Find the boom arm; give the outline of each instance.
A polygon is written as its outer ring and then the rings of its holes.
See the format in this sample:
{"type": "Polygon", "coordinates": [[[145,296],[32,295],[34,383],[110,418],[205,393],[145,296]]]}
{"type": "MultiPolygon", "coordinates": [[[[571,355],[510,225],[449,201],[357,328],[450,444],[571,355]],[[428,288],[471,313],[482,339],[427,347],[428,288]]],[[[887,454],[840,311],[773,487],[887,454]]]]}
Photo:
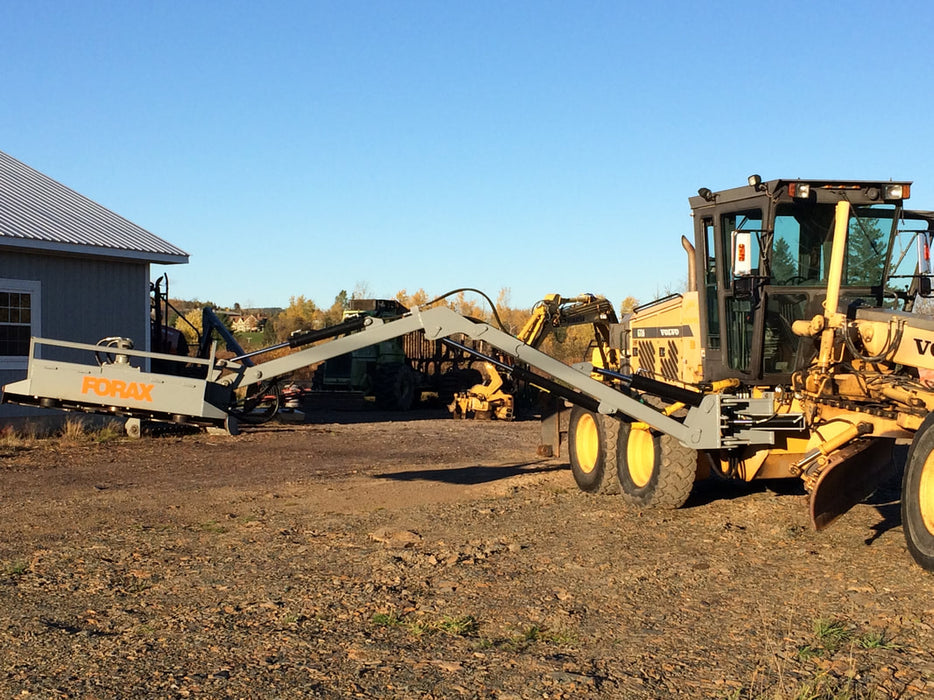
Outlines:
{"type": "Polygon", "coordinates": [[[537,348],[545,338],[550,327],[552,328],[590,323],[615,323],[617,319],[612,305],[606,298],[589,294],[568,298],[564,298],[557,294],[550,294],[536,304],[529,319],[517,335],[518,339],[531,346],[537,348]]]}
{"type": "MultiPolygon", "coordinates": [[[[733,444],[773,444],[776,431],[788,428],[749,419],[770,415],[772,400],[768,397],[753,399],[707,394],[691,408],[682,422],[590,376],[590,364],[572,367],[483,322],[471,320],[442,305],[424,310],[416,307],[402,317],[387,321],[373,317],[364,318],[362,330],[300,350],[286,356],[251,366],[241,361],[212,358],[191,362],[204,367],[203,379],[148,372],[130,363],[130,358],[180,360],[176,357],[132,350],[115,350],[115,361],[97,366],[42,359],[35,350],[41,345],[100,351],[100,346],[32,339],[27,379],[5,386],[2,402],[61,408],[165,421],[227,426],[236,429],[229,412],[235,389],[278,378],[306,366],[421,329],[431,341],[459,334],[485,342],[567,387],[564,398],[573,402],[578,398],[605,414],[618,414],[671,435],[693,449],[716,449],[733,444]],[[732,422],[721,420],[725,413],[739,417],[732,422]]],[[[319,340],[331,333],[326,329],[309,333],[295,342],[319,340]]]]}

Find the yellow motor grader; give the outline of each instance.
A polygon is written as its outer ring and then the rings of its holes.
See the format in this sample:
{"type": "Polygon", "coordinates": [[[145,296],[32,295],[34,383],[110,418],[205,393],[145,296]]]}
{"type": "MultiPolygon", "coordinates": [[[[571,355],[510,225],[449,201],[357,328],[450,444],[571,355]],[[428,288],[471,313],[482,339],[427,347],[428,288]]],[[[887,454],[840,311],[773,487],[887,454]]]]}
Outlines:
{"type": "Polygon", "coordinates": [[[635,308],[611,334],[627,365],[617,370],[592,364],[593,375],[677,420],[706,403],[723,427],[717,449],[699,449],[646,422],[574,406],[567,421],[571,467],[579,487],[587,491],[619,492],[628,503],[642,507],[679,508],[686,500],[696,479],[710,473],[739,480],[800,478],[809,493],[812,522],[820,530],[870,493],[891,470],[894,444],[911,443],[902,485],[902,519],[908,547],[919,565],[934,570],[934,370],[934,320],[917,312],[917,305],[932,294],[929,265],[933,214],[903,209],[911,183],[808,180],[763,180],[753,175],[746,186],[718,192],[703,188],[691,200],[695,241],[681,240],[690,257],[687,291],[635,308]]]}

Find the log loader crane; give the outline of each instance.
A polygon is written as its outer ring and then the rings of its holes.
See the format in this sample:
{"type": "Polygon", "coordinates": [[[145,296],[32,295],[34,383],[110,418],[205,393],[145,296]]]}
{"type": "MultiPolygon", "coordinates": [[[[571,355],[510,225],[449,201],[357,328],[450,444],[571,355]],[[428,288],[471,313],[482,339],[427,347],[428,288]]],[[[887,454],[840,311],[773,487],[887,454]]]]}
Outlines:
{"type": "MultiPolygon", "coordinates": [[[[589,294],[563,298],[560,294],[550,294],[534,305],[531,315],[517,335],[519,340],[534,348],[539,348],[549,333],[559,328],[587,324],[592,324],[594,331],[593,350],[595,361],[604,366],[615,364],[615,352],[609,348],[609,326],[618,322],[613,305],[605,297],[589,294]]],[[[515,398],[518,388],[510,379],[512,368],[507,357],[497,362],[487,360],[480,364],[482,381],[462,391],[456,393],[448,407],[455,418],[495,418],[501,420],[512,420],[515,416],[515,398]]]]}
{"type": "MultiPolygon", "coordinates": [[[[690,255],[688,291],[644,305],[608,329],[608,346],[620,355],[619,365],[590,360],[570,367],[488,323],[467,318],[444,306],[415,307],[395,318],[362,317],[325,329],[297,333],[279,345],[221,360],[213,349],[202,359],[133,350],[130,342],[101,346],[32,338],[26,379],[5,386],[2,401],[123,416],[138,429],[140,419],[237,429],[237,393],[324,360],[421,329],[428,339],[456,343],[455,337],[484,342],[515,361],[501,369],[552,394],[568,406],[567,440],[572,472],[583,491],[615,490],[636,507],[676,508],[684,504],[696,477],[710,471],[730,479],[800,478],[808,490],[812,521],[821,529],[871,491],[890,465],[895,442],[911,443],[902,485],[902,517],[908,549],[921,567],[934,571],[934,387],[934,321],[915,312],[916,299],[932,296],[930,271],[931,215],[903,210],[909,182],[801,180],[763,180],[753,175],[746,186],[716,192],[703,188],[690,201],[695,223],[694,242],[683,242],[690,255]],[[191,371],[180,373],[153,371],[154,361],[187,362],[191,371]],[[262,353],[287,348],[293,353],[255,363],[262,353]],[[98,363],[78,361],[81,354],[96,356],[98,363]]],[[[559,449],[562,434],[560,410],[543,421],[543,451],[559,449]]]]}

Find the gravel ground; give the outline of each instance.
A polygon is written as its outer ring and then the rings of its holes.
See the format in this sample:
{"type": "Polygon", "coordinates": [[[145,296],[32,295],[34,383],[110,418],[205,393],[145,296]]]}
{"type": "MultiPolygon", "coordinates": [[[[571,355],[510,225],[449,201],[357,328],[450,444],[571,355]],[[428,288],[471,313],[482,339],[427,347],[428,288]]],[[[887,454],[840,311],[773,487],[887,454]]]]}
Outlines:
{"type": "Polygon", "coordinates": [[[805,496],[713,482],[699,484],[686,507],[676,512],[627,511],[617,497],[580,494],[563,460],[535,457],[538,423],[455,422],[427,412],[399,422],[375,414],[345,415],[337,423],[272,424],[232,438],[199,434],[102,442],[58,439],[0,448],[0,693],[3,697],[92,698],[902,698],[934,697],[934,579],[911,562],[900,528],[897,484],[890,484],[822,534],[809,530],[805,496]]]}

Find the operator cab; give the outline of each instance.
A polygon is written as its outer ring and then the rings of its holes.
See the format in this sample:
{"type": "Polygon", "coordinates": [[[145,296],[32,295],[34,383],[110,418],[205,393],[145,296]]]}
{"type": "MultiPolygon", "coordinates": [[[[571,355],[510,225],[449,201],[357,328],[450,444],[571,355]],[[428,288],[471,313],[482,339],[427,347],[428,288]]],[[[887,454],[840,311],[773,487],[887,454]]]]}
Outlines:
{"type": "Polygon", "coordinates": [[[745,382],[775,384],[787,382],[792,372],[807,365],[816,351],[813,340],[792,333],[793,322],[823,314],[829,273],[836,203],[848,199],[851,209],[840,297],[840,310],[853,304],[909,310],[917,294],[930,294],[930,285],[923,262],[930,243],[934,214],[904,211],[902,202],[909,197],[910,182],[795,180],[764,181],[752,175],[747,186],[714,193],[704,187],[690,201],[695,222],[695,266],[701,331],[704,345],[703,376],[708,381],[735,377],[745,382]],[[922,266],[918,270],[916,250],[921,254],[922,266]]]}

